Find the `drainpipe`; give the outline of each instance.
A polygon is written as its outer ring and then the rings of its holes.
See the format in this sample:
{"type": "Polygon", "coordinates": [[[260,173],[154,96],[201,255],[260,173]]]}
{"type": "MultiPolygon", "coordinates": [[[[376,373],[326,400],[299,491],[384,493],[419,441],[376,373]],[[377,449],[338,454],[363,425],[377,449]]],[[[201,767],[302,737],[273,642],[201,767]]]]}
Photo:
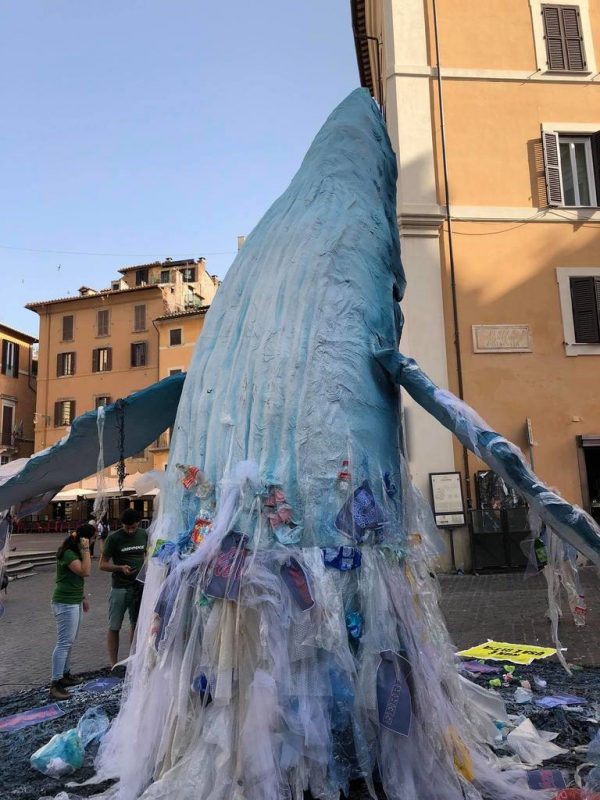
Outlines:
{"type": "MultiPolygon", "coordinates": [[[[457,369],[458,395],[460,399],[464,401],[464,385],[459,323],[456,277],[452,223],[450,205],[449,178],[443,93],[440,56],[438,18],[436,0],[432,0],[435,51],[437,80],[437,88],[440,119],[440,127],[446,213],[445,215],[448,233],[448,245],[451,287],[454,345],[457,369]]],[[[464,471],[467,505],[468,510],[473,507],[472,492],[467,448],[463,447],[463,467],[464,471]]]]}

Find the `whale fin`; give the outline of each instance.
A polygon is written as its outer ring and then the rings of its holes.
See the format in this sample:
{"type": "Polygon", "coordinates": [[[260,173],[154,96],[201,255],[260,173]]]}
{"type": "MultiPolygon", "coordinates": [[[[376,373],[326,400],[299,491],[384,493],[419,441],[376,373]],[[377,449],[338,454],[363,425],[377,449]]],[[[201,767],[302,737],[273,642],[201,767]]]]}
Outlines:
{"type": "Polygon", "coordinates": [[[471,451],[504,479],[506,483],[522,495],[543,521],[559,536],[596,564],[600,566],[600,529],[591,516],[581,509],[570,504],[539,480],[527,464],[521,451],[500,434],[492,429],[473,409],[450,392],[439,388],[421,369],[416,362],[393,349],[387,349],[374,352],[375,359],[388,374],[394,384],[402,386],[416,402],[448,429],[471,451]]]}

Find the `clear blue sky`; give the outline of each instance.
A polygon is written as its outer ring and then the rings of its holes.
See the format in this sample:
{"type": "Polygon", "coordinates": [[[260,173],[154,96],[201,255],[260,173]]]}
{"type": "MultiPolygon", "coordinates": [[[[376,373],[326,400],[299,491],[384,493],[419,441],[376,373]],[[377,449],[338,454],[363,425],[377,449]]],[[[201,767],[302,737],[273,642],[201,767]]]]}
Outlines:
{"type": "Polygon", "coordinates": [[[122,266],[165,258],[206,256],[208,271],[223,277],[235,255],[237,234],[248,234],[263,213],[288,184],[318,128],[335,105],[358,84],[348,0],[266,0],[211,3],[195,0],[31,0],[0,4],[0,50],[2,126],[0,133],[0,271],[4,301],[0,321],[37,335],[38,316],[22,308],[26,302],[74,294],[81,284],[104,289],[122,266]]]}

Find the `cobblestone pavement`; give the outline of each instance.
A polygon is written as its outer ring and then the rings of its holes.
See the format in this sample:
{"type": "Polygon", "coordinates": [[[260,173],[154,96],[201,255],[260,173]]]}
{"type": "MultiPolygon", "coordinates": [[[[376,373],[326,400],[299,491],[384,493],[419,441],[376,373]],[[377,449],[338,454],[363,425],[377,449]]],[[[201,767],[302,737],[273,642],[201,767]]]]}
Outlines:
{"type": "MultiPolygon", "coordinates": [[[[490,639],[518,643],[551,645],[549,625],[545,616],[546,606],[545,582],[541,575],[527,577],[520,573],[473,576],[440,576],[442,605],[453,640],[459,649],[490,639]]],[[[7,596],[3,596],[6,612],[0,623],[0,695],[10,694],[29,685],[38,686],[49,682],[50,658],[55,642],[55,628],[50,606],[54,577],[54,566],[35,567],[36,576],[11,582],[7,596]]],[[[110,576],[98,570],[96,558],[87,585],[91,594],[92,609],[84,619],[73,654],[75,671],[90,671],[107,666],[105,637],[110,576]]],[[[575,628],[565,604],[565,614],[560,630],[562,645],[568,648],[566,657],[574,663],[600,666],[600,583],[594,568],[586,568],[582,571],[588,606],[588,625],[582,629],[575,628]]],[[[11,541],[18,551],[55,549],[64,537],[54,534],[38,535],[15,535],[11,541]]],[[[121,657],[126,656],[127,636],[123,631],[121,657]]]]}

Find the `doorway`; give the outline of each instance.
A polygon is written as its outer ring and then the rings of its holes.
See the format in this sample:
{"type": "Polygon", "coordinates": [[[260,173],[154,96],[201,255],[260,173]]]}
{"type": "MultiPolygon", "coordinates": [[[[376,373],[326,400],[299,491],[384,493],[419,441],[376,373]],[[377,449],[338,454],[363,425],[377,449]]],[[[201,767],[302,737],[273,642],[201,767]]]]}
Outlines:
{"type": "Polygon", "coordinates": [[[579,469],[582,491],[583,506],[600,525],[600,435],[577,436],[579,469]]]}

